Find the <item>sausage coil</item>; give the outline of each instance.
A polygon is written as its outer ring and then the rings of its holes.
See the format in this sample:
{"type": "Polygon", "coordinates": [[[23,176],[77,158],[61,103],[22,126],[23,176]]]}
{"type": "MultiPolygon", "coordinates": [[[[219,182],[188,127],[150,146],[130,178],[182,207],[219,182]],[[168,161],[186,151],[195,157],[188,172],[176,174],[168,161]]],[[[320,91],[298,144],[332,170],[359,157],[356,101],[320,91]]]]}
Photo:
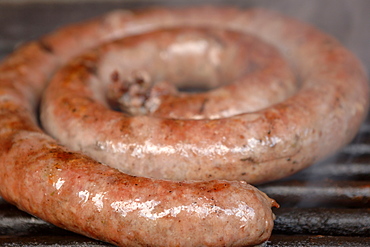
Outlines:
{"type": "MultiPolygon", "coordinates": [[[[232,134],[233,127],[240,129],[240,117],[233,117],[249,110],[256,111],[291,96],[297,86],[288,65],[275,49],[250,36],[223,30],[183,28],[152,32],[109,43],[70,62],[54,76],[43,97],[41,116],[43,126],[48,133],[73,150],[81,150],[93,158],[131,175],[144,176],[160,179],[182,180],[239,179],[250,178],[240,174],[248,172],[248,161],[239,161],[243,159],[251,159],[241,145],[249,140],[243,132],[232,134]],[[194,81],[206,88],[214,88],[208,92],[198,93],[180,93],[176,91],[194,81]],[[109,109],[111,104],[120,105],[126,114],[109,109]],[[226,172],[232,166],[239,166],[240,173],[226,172]],[[105,94],[113,95],[112,100],[106,100],[105,94]],[[222,85],[224,81],[228,82],[235,78],[234,82],[222,85]]],[[[278,137],[271,136],[271,142],[278,137]]]]}
{"type": "MultiPolygon", "coordinates": [[[[350,141],[358,130],[368,108],[368,90],[367,79],[358,61],[334,39],[309,26],[274,13],[260,9],[240,10],[232,8],[198,7],[181,9],[156,8],[138,11],[116,11],[93,20],[69,26],[20,47],[0,64],[0,196],[21,209],[63,228],[121,246],[239,246],[260,244],[269,238],[273,225],[272,206],[277,206],[276,202],[244,181],[258,183],[274,180],[291,174],[327,156],[350,141]],[[157,78],[154,86],[148,79],[156,76],[145,63],[145,56],[135,67],[115,59],[110,50],[125,52],[125,56],[140,56],[151,37],[164,58],[168,49],[158,47],[169,42],[173,48],[184,35],[194,41],[205,45],[205,54],[214,54],[213,50],[221,48],[221,54],[236,61],[236,65],[220,71],[218,67],[202,67],[201,73],[189,71],[185,65],[192,56],[179,57],[159,66],[185,70],[179,73],[187,78],[177,78],[178,73],[162,72],[167,76],[157,78]],[[258,93],[266,93],[271,100],[258,102],[251,98],[250,109],[241,103],[229,113],[212,101],[209,93],[221,98],[221,91],[230,94],[239,93],[237,99],[250,100],[230,84],[218,81],[220,77],[235,80],[239,86],[252,85],[258,93]],[[200,79],[207,92],[193,94],[178,91],[193,79],[200,79]],[[240,54],[234,53],[239,41],[255,50],[255,55],[241,48],[240,54]],[[258,58],[265,53],[274,55],[270,61],[258,58]],[[124,113],[107,109],[109,105],[121,107],[124,113]],[[202,73],[208,70],[214,78],[204,79],[202,73]],[[42,96],[41,112],[42,128],[37,113],[42,96]],[[195,107],[184,113],[183,102],[195,107]],[[172,181],[159,178],[176,180],[197,179],[209,181],[172,181]],[[267,82],[252,84],[263,77],[267,77],[267,82]],[[111,165],[130,174],[123,173],[104,164],[111,165]],[[87,144],[81,143],[77,136],[87,140],[87,144]],[[256,45],[255,40],[262,40],[263,45],[256,45]],[[162,109],[157,102],[167,102],[162,109]],[[92,133],[92,129],[101,129],[97,134],[92,133]],[[103,116],[107,123],[97,120],[103,116]],[[113,161],[126,160],[117,165],[113,161]],[[101,95],[102,90],[107,92],[108,96],[101,95]],[[99,76],[103,83],[97,83],[99,76]],[[83,120],[75,119],[79,115],[83,120]]],[[[198,52],[194,61],[201,59],[198,52]]],[[[234,100],[226,99],[227,105],[234,100]]],[[[162,59],[152,56],[155,61],[162,59]]]]}
{"type": "MultiPolygon", "coordinates": [[[[131,17],[136,23],[121,28],[136,31],[134,36],[143,32],[148,33],[108,45],[95,52],[90,52],[77,61],[73,61],[60,71],[53,79],[42,108],[42,118],[46,130],[63,144],[75,150],[81,150],[99,161],[112,166],[132,175],[175,180],[210,180],[215,179],[242,180],[252,183],[261,183],[285,177],[302,169],[333,153],[353,138],[367,111],[368,99],[367,80],[357,60],[335,40],[311,27],[279,15],[257,10],[243,12],[234,9],[201,8],[169,11],[164,9],[145,12],[131,17]],[[106,91],[115,98],[123,99],[122,106],[129,110],[124,114],[109,110],[100,91],[106,91]],[[178,94],[170,92],[187,85],[192,86],[191,82],[197,82],[211,91],[201,94],[178,94]],[[219,31],[189,30],[190,27],[227,29],[229,33],[219,31]],[[264,41],[266,45],[256,45],[257,40],[251,40],[245,35],[253,35],[256,39],[264,41]],[[167,30],[188,26],[187,35],[181,35],[181,30],[167,30]],[[267,61],[260,61],[267,56],[271,57],[270,65],[267,61]],[[155,31],[160,26],[168,31],[155,31]],[[223,85],[228,79],[236,82],[223,85]],[[253,99],[264,99],[266,102],[257,102],[253,99]],[[98,128],[99,133],[91,135],[98,128]]],[[[52,48],[54,41],[49,38],[43,42],[52,48]]],[[[114,18],[130,19],[127,13],[114,18]]],[[[116,23],[131,23],[123,20],[116,23]]]]}

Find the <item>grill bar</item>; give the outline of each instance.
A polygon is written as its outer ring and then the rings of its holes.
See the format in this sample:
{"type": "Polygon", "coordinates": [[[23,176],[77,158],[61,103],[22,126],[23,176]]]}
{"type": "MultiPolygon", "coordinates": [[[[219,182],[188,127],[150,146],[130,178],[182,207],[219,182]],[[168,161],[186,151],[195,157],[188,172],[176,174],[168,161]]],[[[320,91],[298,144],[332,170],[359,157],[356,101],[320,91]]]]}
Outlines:
{"type": "Polygon", "coordinates": [[[309,207],[329,207],[327,206],[336,207],[370,207],[370,184],[365,181],[301,181],[295,180],[293,181],[289,181],[263,186],[259,186],[260,189],[276,200],[283,207],[292,207],[292,206],[308,208],[309,207]]]}
{"type": "MultiPolygon", "coordinates": [[[[315,166],[302,171],[294,177],[295,179],[304,180],[314,181],[325,180],[329,179],[332,180],[346,180],[351,179],[349,180],[364,181],[370,181],[370,164],[354,163],[350,165],[347,163],[337,163],[332,162],[324,164],[315,166]]],[[[288,178],[284,181],[292,180],[292,178],[288,178]]]]}
{"type": "Polygon", "coordinates": [[[366,208],[360,209],[353,209],[347,208],[343,209],[333,208],[282,208],[275,211],[276,217],[274,229],[274,234],[316,234],[336,236],[370,236],[370,209],[366,208]]]}
{"type": "MultiPolygon", "coordinates": [[[[273,235],[269,241],[267,242],[265,246],[272,247],[282,247],[280,246],[289,247],[328,247],[347,246],[366,247],[370,241],[370,237],[354,237],[332,236],[324,236],[320,235],[312,236],[303,235],[295,236],[277,235],[273,235]]],[[[22,237],[18,237],[4,236],[0,237],[0,245],[6,247],[19,247],[36,246],[40,247],[61,246],[67,247],[72,246],[92,246],[90,247],[114,246],[109,244],[89,239],[79,235],[72,235],[60,236],[47,236],[28,237],[30,236],[22,237]]]]}
{"type": "MultiPolygon", "coordinates": [[[[274,210],[276,217],[274,229],[274,233],[279,234],[317,234],[337,236],[370,236],[370,208],[288,208],[282,208],[274,210]]],[[[70,233],[34,217],[19,210],[10,204],[4,203],[0,209],[0,236],[17,235],[43,235],[68,235],[70,233]]]]}
{"type": "Polygon", "coordinates": [[[93,247],[110,246],[114,246],[109,244],[91,239],[80,235],[70,233],[66,235],[59,235],[51,236],[53,235],[23,236],[0,236],[0,246],[11,247],[26,247],[30,246],[45,247],[56,246],[61,247],[78,246],[93,247]]]}
{"type": "MultiPolygon", "coordinates": [[[[300,235],[298,236],[273,235],[269,241],[267,242],[265,246],[272,247],[282,247],[280,246],[289,247],[326,247],[349,246],[364,247],[369,246],[370,238],[368,237],[363,238],[359,237],[327,236],[318,235],[314,236],[300,235]]],[[[114,246],[103,242],[92,240],[79,235],[69,235],[65,236],[52,236],[22,237],[18,237],[4,236],[0,237],[0,245],[6,247],[19,247],[36,246],[40,247],[61,246],[67,247],[72,246],[80,246],[99,247],[114,246]]]]}
{"type": "Polygon", "coordinates": [[[282,247],[280,246],[289,247],[328,247],[349,246],[364,247],[369,246],[370,240],[369,236],[365,238],[355,237],[348,237],[328,236],[324,236],[320,235],[316,236],[295,236],[277,235],[273,235],[270,240],[267,244],[267,246],[272,247],[282,247]]]}

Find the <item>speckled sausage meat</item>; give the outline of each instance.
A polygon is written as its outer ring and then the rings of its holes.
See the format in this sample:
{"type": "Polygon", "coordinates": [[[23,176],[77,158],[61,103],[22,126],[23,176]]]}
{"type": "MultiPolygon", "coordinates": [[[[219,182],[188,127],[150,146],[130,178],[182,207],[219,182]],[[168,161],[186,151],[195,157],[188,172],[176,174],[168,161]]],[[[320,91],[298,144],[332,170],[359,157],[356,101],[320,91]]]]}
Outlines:
{"type": "Polygon", "coordinates": [[[279,15],[259,10],[241,11],[233,9],[200,8],[196,9],[169,10],[161,9],[133,16],[121,15],[116,18],[135,20],[123,28],[149,33],[107,45],[99,50],[88,53],[70,63],[55,75],[51,83],[42,108],[42,118],[45,129],[62,143],[75,150],[81,150],[99,161],[133,175],[176,180],[210,180],[215,179],[242,180],[252,183],[260,183],[288,176],[329,155],[352,139],[367,112],[368,92],[367,80],[358,61],[334,39],[309,26],[279,15]],[[217,88],[205,93],[193,95],[176,93],[176,88],[193,81],[200,83],[202,87],[217,88]],[[126,115],[108,109],[105,97],[100,91],[106,91],[122,101],[123,108],[128,109],[126,115]],[[248,95],[258,95],[257,99],[265,99],[263,103],[247,101],[248,95]],[[207,33],[201,30],[190,30],[189,26],[208,29],[207,33]],[[188,26],[184,35],[177,27],[188,26]],[[220,87],[223,81],[237,81],[220,87]],[[173,30],[158,31],[158,26],[173,30]],[[272,60],[263,61],[267,53],[272,60]],[[264,44],[256,45],[260,39],[264,44]]]}
{"type": "Polygon", "coordinates": [[[166,22],[162,23],[159,17],[162,9],[139,13],[117,12],[92,21],[64,28],[39,40],[23,45],[0,64],[0,195],[21,209],[61,227],[95,238],[123,246],[229,246],[252,245],[266,241],[270,236],[273,224],[273,216],[270,206],[276,206],[275,202],[264,194],[244,182],[213,181],[205,182],[176,182],[129,176],[102,164],[81,153],[72,152],[44,133],[38,124],[37,109],[41,94],[52,74],[71,57],[90,47],[95,46],[107,41],[149,28],[161,28],[166,22]],[[151,27],[147,27],[148,23],[153,23],[151,27]]]}
{"type": "MultiPolygon", "coordinates": [[[[220,119],[250,111],[255,111],[281,101],[292,94],[297,86],[288,65],[275,49],[249,35],[215,29],[182,28],[161,30],[127,38],[107,44],[73,60],[56,73],[45,92],[42,103],[41,120],[46,131],[65,145],[75,150],[81,150],[101,162],[133,175],[175,180],[192,179],[238,179],[241,177],[226,175],[226,167],[222,167],[222,145],[226,138],[232,138],[232,124],[219,125],[220,119]],[[216,83],[216,88],[208,92],[195,94],[178,92],[176,88],[188,85],[190,81],[205,85],[202,87],[213,87],[216,83]],[[126,114],[109,109],[106,91],[108,95],[114,95],[126,114]],[[221,86],[222,82],[231,82],[235,77],[234,82],[221,86]],[[172,84],[162,82],[170,79],[172,84]]],[[[235,133],[239,137],[244,133],[235,133]]]]}
{"type": "MultiPolygon", "coordinates": [[[[136,143],[126,148],[131,156],[137,156],[138,160],[148,159],[153,163],[161,157],[164,164],[175,159],[180,166],[189,163],[189,170],[184,173],[185,178],[192,178],[196,174],[202,174],[199,179],[222,178],[237,179],[259,182],[278,178],[292,173],[334,151],[352,138],[360,124],[368,104],[368,92],[366,79],[357,60],[334,40],[310,27],[278,15],[261,10],[239,10],[231,8],[204,7],[181,9],[154,9],[135,12],[119,11],[91,21],[67,27],[21,47],[3,61],[0,66],[0,196],[24,210],[56,225],[88,236],[123,246],[238,246],[259,244],[267,240],[271,233],[273,222],[272,206],[276,206],[275,202],[245,182],[215,180],[200,182],[179,182],[130,176],[100,163],[82,153],[63,146],[39,127],[37,113],[41,95],[53,73],[75,55],[108,41],[154,30],[186,26],[226,28],[236,32],[248,32],[276,47],[288,62],[299,82],[297,93],[271,107],[231,117],[199,120],[178,120],[148,116],[137,116],[110,122],[109,126],[94,119],[106,106],[98,100],[102,104],[95,104],[97,115],[81,113],[89,108],[68,109],[84,116],[83,122],[115,131],[124,131],[118,135],[127,139],[137,138],[136,143]],[[149,123],[139,132],[132,128],[149,123]],[[196,165],[194,170],[190,170],[193,158],[196,165]]],[[[104,149],[109,152],[126,150],[119,139],[97,140],[93,144],[97,152],[104,149]]],[[[82,78],[96,74],[93,67],[87,67],[91,70],[88,74],[77,72],[69,76],[82,78]]],[[[79,106],[92,101],[87,96],[74,99],[79,106]]],[[[86,131],[84,136],[89,139],[97,134],[86,131]]],[[[175,175],[180,171],[175,169],[172,175],[175,179],[183,179],[175,175]]],[[[111,80],[117,78],[117,73],[112,73],[111,80]]],[[[59,131],[58,121],[52,122],[59,131]]],[[[73,136],[75,130],[71,130],[67,135],[73,136]]],[[[161,85],[153,91],[161,91],[161,85]]],[[[45,118],[50,117],[47,108],[45,118]]],[[[73,100],[63,103],[69,105],[73,100]]],[[[80,125],[80,131],[85,131],[80,125]]]]}

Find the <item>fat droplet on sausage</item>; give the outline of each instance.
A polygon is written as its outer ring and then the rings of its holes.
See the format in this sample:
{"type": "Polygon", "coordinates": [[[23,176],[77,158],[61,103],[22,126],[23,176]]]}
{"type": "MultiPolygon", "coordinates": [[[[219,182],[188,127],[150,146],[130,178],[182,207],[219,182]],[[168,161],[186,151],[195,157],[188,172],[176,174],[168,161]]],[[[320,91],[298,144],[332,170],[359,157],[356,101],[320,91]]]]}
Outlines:
{"type": "Polygon", "coordinates": [[[165,51],[161,52],[160,56],[164,59],[170,59],[172,55],[187,54],[202,54],[206,55],[208,59],[207,60],[208,62],[216,67],[220,66],[221,61],[220,60],[220,48],[219,50],[217,46],[210,46],[210,44],[205,40],[200,40],[196,41],[189,41],[180,43],[176,43],[169,46],[165,51]]]}
{"type": "Polygon", "coordinates": [[[222,142],[220,141],[210,144],[209,142],[193,144],[185,143],[177,143],[174,145],[166,145],[156,144],[147,139],[143,144],[134,143],[114,142],[110,140],[102,141],[97,141],[96,145],[99,151],[100,150],[113,153],[120,153],[124,154],[131,151],[131,156],[138,158],[145,158],[146,155],[163,155],[177,154],[186,157],[190,157],[194,155],[201,156],[207,156],[211,159],[215,156],[223,156],[229,153],[245,155],[257,148],[273,147],[282,141],[280,138],[276,136],[266,137],[261,140],[254,138],[250,138],[246,140],[246,144],[243,146],[230,147],[222,142]]]}
{"type": "MultiPolygon", "coordinates": [[[[161,201],[151,200],[142,202],[139,198],[134,200],[124,201],[118,201],[114,202],[110,205],[114,210],[120,214],[125,217],[128,213],[136,211],[139,217],[144,217],[151,220],[156,220],[165,217],[175,217],[179,214],[185,212],[189,214],[194,214],[198,217],[205,218],[212,214],[216,214],[218,217],[222,217],[223,213],[225,215],[231,216],[233,215],[241,221],[246,222],[250,221],[255,216],[254,209],[250,207],[244,202],[240,202],[239,207],[227,208],[222,208],[218,206],[211,203],[203,202],[200,203],[196,202],[186,205],[182,205],[171,208],[160,209],[160,211],[157,210],[157,206],[161,205],[161,201]]],[[[202,200],[200,197],[200,201],[202,200]]]]}

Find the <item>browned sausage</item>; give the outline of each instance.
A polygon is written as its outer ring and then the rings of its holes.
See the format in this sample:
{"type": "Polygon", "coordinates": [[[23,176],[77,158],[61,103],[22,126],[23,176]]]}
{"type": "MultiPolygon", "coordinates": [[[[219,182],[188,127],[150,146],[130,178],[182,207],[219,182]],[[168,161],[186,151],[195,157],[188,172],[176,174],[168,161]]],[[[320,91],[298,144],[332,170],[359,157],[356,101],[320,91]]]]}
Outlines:
{"type": "Polygon", "coordinates": [[[270,209],[274,202],[255,188],[243,182],[212,181],[187,183],[183,182],[157,181],[139,177],[132,177],[119,172],[78,153],[72,153],[56,144],[54,140],[37,131],[23,130],[2,135],[0,143],[1,159],[1,185],[0,190],[2,197],[22,209],[60,227],[98,239],[122,246],[240,246],[264,242],[270,236],[273,224],[273,215],[270,209]]]}
{"type": "Polygon", "coordinates": [[[141,30],[139,21],[155,17],[154,12],[149,11],[138,14],[123,12],[114,13],[96,20],[65,28],[38,41],[31,42],[21,47],[3,61],[0,66],[0,195],[21,209],[63,228],[122,246],[221,246],[258,244],[267,240],[271,233],[273,222],[273,215],[270,208],[277,204],[264,194],[244,182],[213,181],[207,182],[172,182],[129,176],[99,163],[81,153],[72,152],[44,133],[38,125],[37,108],[41,94],[51,74],[71,57],[83,50],[119,36],[129,34],[123,29],[134,24],[134,30],[141,30]]]}
{"type": "MultiPolygon", "coordinates": [[[[52,73],[73,56],[84,50],[109,40],[150,30],[188,25],[227,27],[240,31],[260,30],[258,37],[277,46],[295,69],[302,83],[298,94],[268,110],[231,118],[208,120],[204,126],[198,121],[177,121],[156,119],[152,124],[166,133],[181,128],[212,137],[216,130],[229,139],[222,139],[213,144],[209,157],[217,161],[220,150],[237,151],[232,143],[240,143],[243,157],[231,156],[226,152],[223,156],[232,178],[236,176],[254,181],[262,181],[286,175],[333,151],[352,138],[362,119],[367,106],[367,88],[366,79],[356,59],[330,38],[313,29],[280,16],[259,10],[242,11],[225,8],[190,8],[181,10],[159,9],[136,12],[117,12],[95,20],[66,28],[24,46],[8,57],[0,66],[0,193],[2,197],[22,209],[61,227],[119,245],[198,246],[204,245],[231,246],[258,244],[266,240],[271,233],[273,216],[270,209],[275,203],[261,192],[243,182],[212,181],[206,182],[175,182],[128,176],[93,160],[83,154],[70,151],[45,134],[37,125],[38,119],[36,115],[40,95],[52,73]],[[245,164],[242,170],[236,165],[235,170],[230,168],[234,161],[245,164]],[[258,157],[257,154],[267,150],[271,152],[269,156],[258,157]],[[252,150],[253,156],[245,154],[247,150],[252,150]],[[253,128],[254,123],[260,125],[257,130],[253,128]],[[233,132],[243,133],[234,137],[233,132]],[[271,170],[258,169],[265,166],[271,170]],[[226,123],[230,125],[226,128],[222,128],[226,123]],[[340,135],[328,135],[333,132],[340,135]],[[303,28],[303,33],[297,34],[303,28]]],[[[148,123],[149,117],[136,117],[132,125],[148,123]]],[[[174,134],[168,141],[179,140],[179,136],[174,134]]],[[[183,135],[190,141],[194,141],[195,136],[183,135]]],[[[152,140],[161,141],[161,133],[152,140]]],[[[200,147],[199,155],[207,149],[200,147]]]]}
{"type": "MultiPolygon", "coordinates": [[[[201,8],[175,11],[159,10],[142,15],[154,26],[146,29],[157,30],[157,24],[172,28],[186,24],[198,27],[219,28],[250,34],[273,46],[267,51],[266,45],[257,46],[241,34],[211,33],[194,35],[195,30],[187,32],[187,37],[175,33],[180,31],[154,32],[111,44],[70,64],[56,75],[48,91],[50,95],[46,97],[43,117],[46,129],[61,142],[74,150],[81,150],[100,161],[134,175],[179,180],[210,179],[244,180],[251,183],[259,183],[274,180],[294,173],[331,154],[352,139],[363,119],[368,107],[368,89],[367,80],[358,61],[334,39],[306,25],[278,15],[258,10],[244,12],[231,9],[201,8]],[[248,103],[245,96],[249,94],[238,83],[228,85],[230,90],[225,94],[234,94],[229,101],[217,103],[223,96],[225,86],[206,94],[179,98],[175,101],[159,88],[159,94],[163,93],[167,98],[154,97],[140,102],[131,112],[140,112],[142,104],[149,102],[147,109],[154,106],[153,114],[129,116],[106,109],[103,95],[98,94],[111,79],[135,82],[135,71],[141,84],[147,78],[159,77],[159,81],[168,79],[178,85],[188,81],[199,81],[209,87],[219,83],[212,78],[232,80],[250,67],[249,60],[261,67],[260,72],[255,78],[271,77],[268,85],[278,85],[279,79],[285,83],[276,90],[269,89],[271,94],[287,89],[287,93],[257,107],[246,113],[241,113],[243,106],[234,108],[228,104],[234,100],[248,103]],[[205,44],[203,54],[171,54],[172,47],[189,47],[189,41],[205,44]],[[258,61],[263,53],[273,54],[276,48],[288,62],[287,66],[278,57],[268,66],[258,61]],[[224,45],[223,62],[220,69],[209,58],[220,45],[224,45]],[[291,78],[289,66],[296,77],[298,86],[289,82],[291,78]],[[233,46],[244,47],[233,57],[233,46]],[[256,48],[255,54],[249,55],[248,47],[256,48]],[[187,104],[191,107],[188,113],[181,107],[187,104]],[[202,82],[204,77],[210,77],[212,83],[202,82]],[[226,108],[237,115],[222,113],[226,108]],[[227,64],[229,57],[237,62],[227,64]],[[156,103],[164,100],[157,110],[156,103]],[[193,61],[201,61],[191,67],[193,61]],[[97,83],[97,78],[101,78],[102,83],[97,83]],[[204,115],[195,113],[204,110],[204,115]],[[101,130],[92,136],[96,129],[101,130]],[[127,58],[120,61],[117,57],[127,58]],[[105,119],[100,122],[94,119],[105,119]]],[[[257,94],[266,88],[262,83],[252,90],[257,94]]],[[[128,102],[133,102],[138,99],[129,97],[128,102]]]]}
{"type": "MultiPolygon", "coordinates": [[[[221,142],[234,137],[217,135],[217,129],[210,128],[213,136],[204,137],[196,125],[206,127],[213,124],[209,119],[220,119],[250,110],[254,111],[283,100],[294,92],[296,85],[289,67],[273,48],[250,36],[223,30],[207,29],[183,28],[148,33],[113,42],[73,60],[55,75],[44,95],[41,118],[46,131],[65,145],[75,150],[81,150],[97,160],[129,174],[169,179],[210,179],[215,170],[222,164],[217,158],[212,165],[213,152],[223,152],[221,142]],[[200,94],[171,92],[166,91],[178,91],[167,84],[158,87],[157,81],[167,80],[179,87],[188,82],[198,82],[206,87],[212,87],[223,82],[229,82],[236,78],[234,83],[228,83],[209,92],[200,94]],[[112,111],[103,107],[109,105],[104,95],[110,84],[117,84],[116,89],[119,98],[129,101],[123,108],[131,108],[130,113],[138,113],[133,116],[112,111]],[[185,128],[176,128],[173,122],[177,122],[179,118],[192,125],[185,128]],[[203,161],[205,155],[212,160],[207,162],[203,161]],[[164,88],[148,95],[148,91],[154,92],[159,87],[164,88]],[[188,119],[207,118],[203,121],[188,119]],[[186,135],[193,136],[199,139],[190,139],[186,135]],[[128,84],[132,85],[130,94],[128,84]],[[143,104],[139,101],[144,97],[143,104]],[[120,91],[126,92],[121,96],[120,91]]],[[[231,129],[232,125],[226,125],[222,127],[231,129]]],[[[231,179],[225,174],[222,179],[231,179]]],[[[243,134],[234,133],[238,136],[243,134]]]]}

